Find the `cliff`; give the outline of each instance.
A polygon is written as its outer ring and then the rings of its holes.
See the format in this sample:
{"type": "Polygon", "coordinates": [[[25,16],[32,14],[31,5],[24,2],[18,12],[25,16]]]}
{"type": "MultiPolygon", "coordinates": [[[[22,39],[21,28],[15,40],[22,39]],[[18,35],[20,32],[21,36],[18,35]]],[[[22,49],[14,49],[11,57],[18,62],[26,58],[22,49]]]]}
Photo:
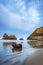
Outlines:
{"type": "Polygon", "coordinates": [[[43,39],[43,26],[39,28],[38,28],[29,36],[28,36],[27,40],[33,40],[38,39],[36,40],[41,39],[43,39]]]}

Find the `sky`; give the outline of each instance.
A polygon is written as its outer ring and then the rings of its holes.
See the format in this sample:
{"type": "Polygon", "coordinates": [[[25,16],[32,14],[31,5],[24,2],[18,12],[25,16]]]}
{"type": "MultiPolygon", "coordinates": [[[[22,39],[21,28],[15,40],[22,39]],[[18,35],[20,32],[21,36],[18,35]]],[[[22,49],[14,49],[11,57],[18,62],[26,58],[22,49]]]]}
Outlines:
{"type": "Polygon", "coordinates": [[[0,37],[5,33],[9,34],[10,36],[10,34],[15,35],[16,35],[17,38],[24,37],[22,38],[26,38],[37,28],[43,26],[43,0],[0,0],[0,37]]]}

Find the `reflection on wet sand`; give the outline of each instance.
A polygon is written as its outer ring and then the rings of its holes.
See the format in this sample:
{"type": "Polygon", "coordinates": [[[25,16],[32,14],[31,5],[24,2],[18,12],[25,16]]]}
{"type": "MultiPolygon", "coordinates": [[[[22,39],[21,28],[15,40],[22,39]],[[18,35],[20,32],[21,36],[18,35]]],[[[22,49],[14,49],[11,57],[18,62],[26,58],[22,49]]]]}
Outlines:
{"type": "Polygon", "coordinates": [[[43,48],[43,41],[39,41],[35,40],[37,41],[29,41],[28,44],[29,44],[34,48],[43,48]]]}
{"type": "Polygon", "coordinates": [[[6,46],[16,44],[16,42],[3,42],[3,46],[6,46]]]}
{"type": "MultiPolygon", "coordinates": [[[[21,48],[16,48],[12,46],[12,42],[9,43],[9,42],[0,43],[0,51],[1,53],[0,53],[0,65],[43,65],[43,49],[42,48],[41,49],[40,48],[37,49],[37,47],[35,48],[30,47],[31,46],[35,47],[35,44],[36,46],[42,45],[43,44],[43,41],[29,41],[27,45],[27,41],[23,41],[23,44],[21,42],[19,42],[20,43],[22,44],[22,47],[21,48]],[[5,49],[3,49],[3,46],[5,49]],[[29,44],[31,44],[29,45],[29,44]],[[28,46],[29,46],[29,47],[28,46]],[[5,50],[5,51],[4,51],[5,50]]],[[[13,42],[13,44],[18,44],[18,42],[17,43],[16,42],[13,42]]]]}
{"type": "Polygon", "coordinates": [[[22,44],[16,44],[16,42],[3,42],[3,46],[6,47],[9,45],[13,47],[12,50],[12,52],[17,51],[22,51],[22,44]]]}

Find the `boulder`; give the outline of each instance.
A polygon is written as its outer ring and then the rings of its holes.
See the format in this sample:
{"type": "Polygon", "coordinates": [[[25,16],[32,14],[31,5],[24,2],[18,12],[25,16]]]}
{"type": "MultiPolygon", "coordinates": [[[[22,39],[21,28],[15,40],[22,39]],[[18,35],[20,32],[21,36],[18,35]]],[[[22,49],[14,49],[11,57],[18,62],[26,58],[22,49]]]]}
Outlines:
{"type": "Polygon", "coordinates": [[[18,39],[21,40],[25,40],[22,38],[18,39]]]}
{"type": "Polygon", "coordinates": [[[22,44],[13,44],[12,46],[15,48],[21,48],[22,46],[22,44]]]}

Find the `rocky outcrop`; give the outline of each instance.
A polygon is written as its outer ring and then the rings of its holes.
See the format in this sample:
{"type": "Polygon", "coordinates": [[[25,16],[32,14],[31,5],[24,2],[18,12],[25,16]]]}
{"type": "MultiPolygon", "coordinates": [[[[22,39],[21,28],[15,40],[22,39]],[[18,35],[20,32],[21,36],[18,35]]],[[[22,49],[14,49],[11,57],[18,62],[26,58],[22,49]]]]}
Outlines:
{"type": "Polygon", "coordinates": [[[43,40],[43,26],[41,27],[36,29],[27,39],[28,40],[35,40],[35,39],[39,40],[43,40]]]}
{"type": "Polygon", "coordinates": [[[2,39],[5,39],[8,40],[6,39],[11,40],[17,40],[16,36],[14,35],[10,35],[9,37],[6,33],[4,34],[2,39]]]}
{"type": "Polygon", "coordinates": [[[21,40],[25,40],[22,38],[18,39],[21,40]]]}
{"type": "Polygon", "coordinates": [[[11,39],[14,40],[12,39],[17,40],[16,36],[12,35],[11,36],[10,34],[9,39],[11,39]]]}
{"type": "Polygon", "coordinates": [[[6,33],[3,35],[3,39],[9,39],[9,37],[6,33]]]}
{"type": "Polygon", "coordinates": [[[22,44],[13,44],[11,45],[15,48],[22,48],[22,44]]]}

